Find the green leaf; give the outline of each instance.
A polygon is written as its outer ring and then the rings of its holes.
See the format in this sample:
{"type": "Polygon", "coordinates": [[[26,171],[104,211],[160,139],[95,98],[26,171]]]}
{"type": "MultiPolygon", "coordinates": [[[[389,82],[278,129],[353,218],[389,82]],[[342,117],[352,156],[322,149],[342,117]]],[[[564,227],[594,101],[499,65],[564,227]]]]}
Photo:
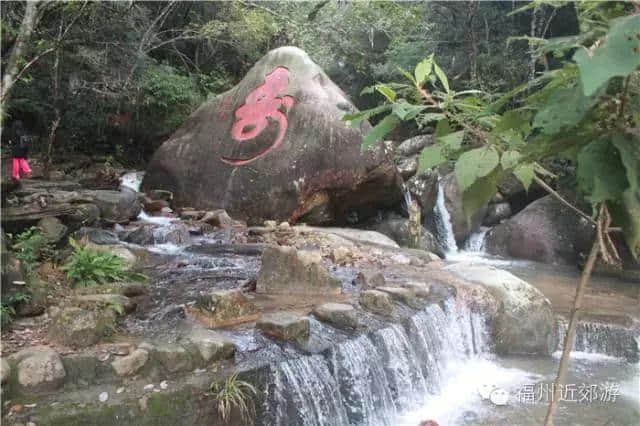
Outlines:
{"type": "Polygon", "coordinates": [[[621,160],[626,170],[626,177],[632,191],[640,192],[640,136],[631,134],[615,133],[612,139],[613,144],[619,151],[621,160]]]}
{"type": "Polygon", "coordinates": [[[500,160],[502,168],[506,170],[515,168],[518,164],[521,155],[518,151],[510,150],[503,153],[500,160]]]}
{"type": "Polygon", "coordinates": [[[400,67],[398,68],[401,73],[415,85],[416,83],[414,76],[413,76],[403,68],[400,67]]]}
{"type": "Polygon", "coordinates": [[[443,155],[442,151],[442,147],[438,145],[432,145],[423,149],[419,157],[418,169],[418,173],[421,173],[430,169],[434,167],[438,166],[447,162],[447,158],[443,155]]]}
{"type": "Polygon", "coordinates": [[[372,117],[388,111],[392,108],[392,105],[386,104],[370,109],[354,113],[346,114],[341,119],[350,123],[350,127],[355,127],[359,126],[362,121],[365,121],[372,117]]]}
{"type": "Polygon", "coordinates": [[[464,138],[464,130],[459,131],[447,134],[447,135],[436,138],[436,142],[441,144],[445,146],[448,150],[456,150],[460,149],[462,142],[464,138]]]}
{"type": "Polygon", "coordinates": [[[397,95],[396,92],[389,87],[383,84],[377,84],[375,87],[377,91],[387,98],[388,101],[394,103],[397,95]]]}
{"type": "Polygon", "coordinates": [[[400,122],[399,118],[395,114],[391,114],[386,116],[383,120],[371,129],[363,139],[362,149],[365,150],[377,141],[381,139],[394,129],[400,122]]]}
{"type": "Polygon", "coordinates": [[[412,120],[422,111],[429,107],[424,105],[414,105],[410,104],[402,100],[392,105],[392,109],[393,113],[399,118],[404,121],[412,120]]]}
{"type": "Polygon", "coordinates": [[[482,177],[489,175],[499,165],[499,156],[495,149],[491,147],[483,147],[467,151],[459,157],[455,165],[455,173],[460,191],[464,192],[477,180],[482,177]]]}
{"type": "Polygon", "coordinates": [[[417,85],[422,86],[430,74],[432,69],[433,59],[433,54],[427,58],[422,61],[416,66],[414,74],[415,74],[415,80],[417,85]]]}
{"type": "Polygon", "coordinates": [[[533,127],[541,129],[543,133],[550,135],[572,128],[578,125],[591,108],[597,103],[599,96],[584,96],[580,83],[570,88],[561,87],[555,89],[548,98],[544,107],[535,115],[533,127]]]}
{"type": "Polygon", "coordinates": [[[425,113],[420,115],[418,118],[420,124],[425,125],[434,121],[438,121],[444,119],[446,116],[442,113],[425,113]]]}
{"type": "Polygon", "coordinates": [[[434,134],[434,138],[437,139],[452,133],[452,130],[447,119],[442,119],[437,123],[436,128],[434,134]]]}
{"type": "Polygon", "coordinates": [[[590,96],[605,85],[612,77],[620,76],[624,77],[635,71],[640,65],[640,14],[614,19],[603,44],[599,46],[592,52],[584,48],[577,51],[573,58],[578,65],[583,88],[584,96],[590,96]]]}
{"type": "Polygon", "coordinates": [[[521,182],[527,192],[534,179],[535,175],[535,171],[534,164],[522,164],[518,166],[514,169],[513,173],[517,179],[521,182]]]}
{"type": "Polygon", "coordinates": [[[435,73],[439,79],[448,94],[450,91],[448,79],[446,75],[440,67],[439,67],[434,61],[433,66],[435,73]]]}
{"type": "Polygon", "coordinates": [[[624,164],[623,166],[618,150],[606,139],[598,139],[583,148],[578,155],[577,174],[577,178],[580,189],[584,192],[593,203],[619,199],[623,193],[629,186],[626,177],[624,164]]]}
{"type": "Polygon", "coordinates": [[[497,185],[501,178],[503,173],[500,167],[496,167],[492,172],[485,176],[477,178],[469,188],[462,193],[463,211],[468,222],[473,215],[473,214],[488,204],[491,199],[497,192],[497,185]]]}

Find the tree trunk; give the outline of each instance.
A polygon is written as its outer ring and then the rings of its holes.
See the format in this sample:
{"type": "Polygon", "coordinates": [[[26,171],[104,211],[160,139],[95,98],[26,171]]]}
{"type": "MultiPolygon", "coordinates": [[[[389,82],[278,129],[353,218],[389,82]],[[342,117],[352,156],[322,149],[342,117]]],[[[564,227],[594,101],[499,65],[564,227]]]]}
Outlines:
{"type": "Polygon", "coordinates": [[[563,351],[558,370],[557,378],[554,383],[553,394],[552,398],[549,404],[544,424],[546,426],[553,426],[553,418],[557,409],[558,403],[562,396],[562,387],[564,386],[568,370],[570,359],[570,353],[575,341],[576,330],[580,315],[580,311],[584,294],[593,269],[595,265],[600,249],[599,239],[597,237],[594,242],[577,288],[569,324],[564,343],[563,351]]]}
{"type": "Polygon", "coordinates": [[[37,8],[38,2],[28,1],[18,35],[10,54],[9,59],[2,78],[0,98],[0,116],[4,115],[9,97],[9,93],[16,81],[16,77],[19,73],[20,69],[19,63],[28,42],[36,25],[37,19],[37,8]]]}
{"type": "MultiPolygon", "coordinates": [[[[61,49],[56,49],[54,62],[53,73],[54,90],[53,93],[54,118],[51,125],[47,143],[47,148],[44,167],[45,174],[48,178],[52,161],[52,155],[53,147],[56,136],[57,129],[59,126],[62,117],[60,105],[60,89],[59,91],[60,82],[59,67],[60,63],[61,49]]],[[[58,34],[57,43],[61,42],[63,31],[62,33],[63,23],[61,17],[58,34]]]]}

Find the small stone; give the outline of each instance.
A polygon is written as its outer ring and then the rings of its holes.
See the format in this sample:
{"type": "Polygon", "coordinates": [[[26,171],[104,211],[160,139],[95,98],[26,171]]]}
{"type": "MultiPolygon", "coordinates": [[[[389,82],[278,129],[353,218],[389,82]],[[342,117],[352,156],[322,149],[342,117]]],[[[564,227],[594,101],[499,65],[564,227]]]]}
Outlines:
{"type": "Polygon", "coordinates": [[[320,320],[331,324],[339,328],[357,328],[358,324],[353,306],[347,304],[333,303],[326,303],[316,307],[313,312],[320,320]]]}
{"type": "Polygon", "coordinates": [[[143,387],[144,391],[150,391],[154,389],[155,385],[153,384],[149,384],[143,387]]]}
{"type": "Polygon", "coordinates": [[[119,387],[116,391],[117,394],[120,394],[124,392],[125,390],[125,388],[123,387],[119,387]]]}
{"type": "Polygon", "coordinates": [[[129,355],[124,357],[118,358],[111,363],[112,366],[118,376],[128,376],[134,374],[138,371],[145,365],[149,358],[149,352],[143,349],[137,349],[129,355]]]}
{"type": "Polygon", "coordinates": [[[10,366],[4,358],[0,360],[0,383],[5,383],[8,379],[10,376],[11,370],[10,366]]]}
{"type": "Polygon", "coordinates": [[[225,228],[229,228],[233,226],[234,221],[228,214],[225,210],[220,209],[215,211],[206,212],[200,220],[203,222],[215,227],[225,228]]]}
{"type": "Polygon", "coordinates": [[[364,309],[380,314],[385,315],[391,315],[393,311],[393,307],[390,296],[386,293],[378,290],[367,290],[360,293],[360,303],[364,309]]]}
{"type": "Polygon", "coordinates": [[[147,396],[143,396],[138,400],[138,404],[140,408],[142,411],[146,411],[148,408],[148,398],[147,396]]]}
{"type": "Polygon", "coordinates": [[[27,422],[26,426],[37,426],[35,422],[27,422]]]}
{"type": "Polygon", "coordinates": [[[161,392],[161,389],[155,388],[154,387],[153,392],[159,393],[157,392],[161,392]]]}
{"type": "Polygon", "coordinates": [[[194,374],[198,375],[202,374],[206,372],[206,369],[204,369],[198,368],[193,371],[194,374]]]}
{"type": "Polygon", "coordinates": [[[226,337],[212,330],[195,329],[189,334],[188,338],[198,349],[203,360],[208,363],[214,361],[231,358],[235,352],[235,347],[232,341],[226,337]]]}
{"type": "Polygon", "coordinates": [[[264,222],[264,226],[269,229],[275,229],[277,226],[277,222],[273,220],[268,220],[264,222]]]}
{"type": "Polygon", "coordinates": [[[33,404],[24,404],[24,407],[27,408],[34,408],[38,405],[35,403],[31,403],[33,404]]]}
{"type": "Polygon", "coordinates": [[[164,390],[166,390],[168,388],[168,384],[166,380],[163,380],[160,384],[160,388],[164,390]]]}
{"type": "Polygon", "coordinates": [[[281,340],[298,340],[305,339],[309,336],[310,328],[309,319],[290,312],[278,312],[264,315],[256,324],[256,328],[261,330],[266,334],[281,340]]]}
{"type": "Polygon", "coordinates": [[[49,337],[54,341],[63,345],[71,347],[75,349],[90,346],[98,342],[105,332],[105,321],[96,312],[85,310],[75,307],[62,309],[54,318],[49,330],[49,337]]]}
{"type": "Polygon", "coordinates": [[[331,251],[331,255],[330,257],[333,262],[337,264],[343,264],[351,260],[352,260],[352,251],[345,247],[336,247],[331,251]]]}
{"type": "Polygon", "coordinates": [[[107,392],[103,392],[99,394],[99,401],[102,402],[106,402],[108,400],[109,396],[107,392]]]}
{"type": "Polygon", "coordinates": [[[417,298],[415,293],[411,290],[406,288],[396,287],[379,287],[376,289],[386,293],[390,295],[393,300],[399,301],[411,307],[418,309],[424,307],[425,303],[417,298]]]}
{"type": "Polygon", "coordinates": [[[207,327],[214,328],[232,325],[256,320],[258,315],[257,307],[249,300],[244,292],[240,289],[233,289],[231,290],[217,290],[199,298],[198,302],[198,306],[202,315],[201,319],[207,327]]]}
{"type": "Polygon", "coordinates": [[[384,286],[386,283],[384,276],[381,272],[373,271],[360,271],[356,277],[354,281],[355,284],[360,286],[363,290],[370,289],[380,286],[384,286]]]}
{"type": "Polygon", "coordinates": [[[286,230],[290,229],[290,224],[287,222],[281,222],[278,227],[281,230],[286,230]]]}
{"type": "Polygon", "coordinates": [[[103,353],[98,357],[99,361],[103,362],[107,361],[110,357],[110,353],[103,353]]]}

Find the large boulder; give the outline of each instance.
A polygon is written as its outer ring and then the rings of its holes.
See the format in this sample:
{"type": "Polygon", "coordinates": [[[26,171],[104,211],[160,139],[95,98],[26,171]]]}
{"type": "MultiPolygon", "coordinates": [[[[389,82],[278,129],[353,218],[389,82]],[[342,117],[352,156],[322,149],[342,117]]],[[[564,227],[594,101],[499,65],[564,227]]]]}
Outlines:
{"type": "Polygon", "coordinates": [[[436,204],[438,192],[438,176],[436,172],[431,171],[427,171],[411,177],[408,181],[406,185],[412,197],[414,197],[418,202],[422,210],[423,216],[432,211],[436,204]]]}
{"type": "Polygon", "coordinates": [[[136,192],[125,187],[122,191],[106,190],[87,190],[81,191],[80,198],[97,205],[100,210],[102,220],[108,223],[125,223],[137,217],[141,210],[141,204],[136,192]]]}
{"type": "Polygon", "coordinates": [[[54,317],[49,330],[49,335],[50,339],[60,344],[74,348],[83,348],[97,343],[104,335],[107,330],[107,323],[109,322],[106,317],[95,312],[73,307],[69,308],[65,308],[54,317]]]}
{"type": "Polygon", "coordinates": [[[396,155],[406,157],[410,157],[418,154],[427,146],[433,144],[433,136],[429,134],[419,135],[411,138],[404,141],[397,147],[395,151],[396,155]]]}
{"type": "MultiPolygon", "coordinates": [[[[409,230],[409,219],[396,215],[389,215],[378,223],[373,225],[375,230],[391,238],[401,246],[406,247],[410,247],[411,236],[409,230]]],[[[444,249],[438,242],[428,229],[422,227],[419,244],[417,248],[436,253],[441,256],[444,256],[444,249]]]]}
{"type": "Polygon", "coordinates": [[[273,247],[265,248],[262,258],[262,263],[257,282],[256,293],[298,295],[313,295],[336,294],[341,292],[340,281],[330,275],[323,265],[321,256],[314,252],[298,251],[293,247],[273,247]]]}
{"type": "Polygon", "coordinates": [[[533,202],[518,214],[494,227],[487,235],[485,242],[485,248],[489,253],[518,258],[550,263],[561,263],[574,264],[579,261],[581,253],[587,253],[593,240],[594,230],[593,226],[549,195],[533,202]]]}
{"type": "Polygon", "coordinates": [[[51,390],[59,387],[63,384],[66,373],[61,357],[55,350],[45,346],[34,346],[20,351],[10,356],[9,363],[15,363],[17,370],[17,379],[20,390],[24,392],[51,390]]]}
{"type": "Polygon", "coordinates": [[[142,189],[165,189],[175,194],[174,205],[194,207],[201,210],[225,209],[232,217],[246,221],[250,224],[260,224],[269,219],[312,222],[335,222],[354,212],[360,217],[381,204],[391,204],[401,199],[401,179],[396,170],[390,151],[380,144],[373,149],[361,152],[362,138],[372,127],[366,122],[353,129],[341,119],[346,113],[357,111],[347,97],[309,57],[304,51],[294,47],[282,47],[270,52],[255,65],[238,85],[204,104],[194,112],[177,132],[155,152],[142,183],[142,189]]]}
{"type": "Polygon", "coordinates": [[[445,268],[455,275],[465,280],[481,284],[495,297],[499,304],[493,327],[494,340],[497,352],[505,354],[534,354],[549,355],[555,350],[557,339],[557,324],[550,301],[536,288],[508,272],[489,266],[458,263],[445,268]]]}

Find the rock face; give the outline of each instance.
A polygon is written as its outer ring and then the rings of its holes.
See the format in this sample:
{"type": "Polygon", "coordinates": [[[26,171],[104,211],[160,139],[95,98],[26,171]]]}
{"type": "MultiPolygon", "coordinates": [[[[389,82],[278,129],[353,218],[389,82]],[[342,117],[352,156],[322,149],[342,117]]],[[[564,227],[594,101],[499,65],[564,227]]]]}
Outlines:
{"type": "Polygon", "coordinates": [[[488,206],[487,213],[484,219],[482,224],[485,226],[493,226],[510,217],[512,212],[509,203],[501,202],[502,203],[491,204],[488,206]]]}
{"type": "Polygon", "coordinates": [[[175,206],[189,206],[203,210],[224,209],[234,218],[244,220],[251,224],[260,224],[269,219],[312,222],[311,218],[326,222],[337,221],[353,211],[360,215],[378,205],[398,201],[401,196],[401,181],[390,154],[381,146],[365,153],[361,152],[362,137],[372,128],[365,122],[358,128],[350,128],[341,118],[346,112],[354,112],[355,108],[345,95],[303,51],[294,47],[282,47],[270,52],[257,63],[237,86],[202,105],[184,124],[153,156],[142,184],[142,189],[163,189],[173,192],[175,206]],[[312,214],[319,210],[323,211],[321,215],[312,214]]]}
{"type": "Polygon", "coordinates": [[[427,134],[425,135],[419,135],[406,140],[401,143],[395,150],[397,155],[401,156],[408,157],[419,154],[425,147],[432,144],[433,139],[432,135],[427,134]]]}
{"type": "Polygon", "coordinates": [[[550,263],[556,262],[574,264],[579,260],[579,254],[588,252],[593,240],[594,231],[593,227],[549,195],[535,201],[516,215],[493,228],[486,237],[485,248],[489,253],[550,263]]]}
{"type": "Polygon", "coordinates": [[[557,335],[557,324],[550,302],[539,290],[508,272],[488,266],[457,263],[446,268],[463,279],[481,284],[500,302],[493,329],[497,353],[514,354],[534,354],[549,355],[555,350],[557,335]]]}
{"type": "Polygon", "coordinates": [[[312,252],[297,251],[294,247],[269,247],[264,250],[262,258],[262,263],[257,282],[256,293],[299,295],[314,295],[339,294],[341,290],[340,281],[332,277],[322,264],[320,255],[312,252]]]}
{"type": "MultiPolygon", "coordinates": [[[[375,230],[391,238],[401,246],[408,247],[410,244],[409,219],[395,215],[390,215],[381,222],[375,225],[375,230]]],[[[420,249],[432,252],[444,257],[444,250],[433,235],[424,227],[422,227],[418,249],[420,249]]]]}
{"type": "Polygon", "coordinates": [[[309,335],[310,329],[309,319],[289,312],[278,312],[265,315],[256,323],[256,327],[266,334],[281,340],[290,341],[298,341],[306,339],[309,335]]]}
{"type": "Polygon", "coordinates": [[[421,173],[410,178],[407,182],[407,188],[411,194],[418,202],[422,210],[423,216],[432,211],[437,201],[438,189],[438,177],[437,173],[430,171],[421,173]]]}
{"type": "Polygon", "coordinates": [[[18,384],[23,391],[34,392],[32,391],[52,390],[62,385],[66,374],[62,361],[58,353],[49,347],[43,346],[37,346],[28,348],[10,356],[9,360],[15,362],[17,366],[17,372],[18,384]]]}

